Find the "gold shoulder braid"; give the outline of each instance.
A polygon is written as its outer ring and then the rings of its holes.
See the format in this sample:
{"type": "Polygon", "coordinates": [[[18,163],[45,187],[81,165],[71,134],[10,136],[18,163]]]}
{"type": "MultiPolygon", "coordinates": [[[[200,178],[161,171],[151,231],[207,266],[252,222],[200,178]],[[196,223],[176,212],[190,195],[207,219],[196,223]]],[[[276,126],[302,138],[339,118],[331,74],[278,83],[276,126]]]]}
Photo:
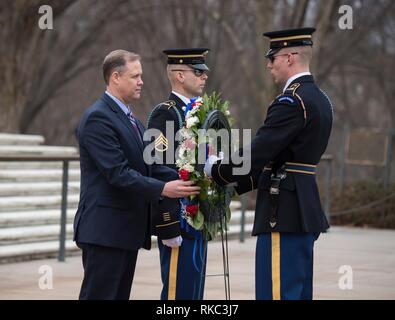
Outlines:
{"type": "MultiPolygon", "coordinates": [[[[155,140],[155,150],[159,152],[164,152],[168,150],[169,144],[168,140],[165,135],[162,132],[155,140]]],[[[150,127],[150,124],[152,116],[158,110],[164,106],[168,108],[168,110],[172,108],[176,108],[176,102],[173,100],[167,100],[157,105],[151,112],[148,117],[147,126],[148,127],[150,127]]]]}
{"type": "Polygon", "coordinates": [[[300,83],[295,83],[291,85],[287,90],[291,90],[292,91],[292,95],[295,95],[296,91],[300,86],[300,83]]]}
{"type": "Polygon", "coordinates": [[[176,102],[173,100],[169,100],[162,103],[168,107],[168,109],[169,109],[176,106],[176,102]]]}
{"type": "Polygon", "coordinates": [[[306,126],[307,120],[307,112],[302,98],[296,92],[299,87],[300,87],[300,83],[294,83],[288,88],[287,88],[285,92],[290,91],[292,92],[292,96],[296,97],[300,102],[303,110],[304,120],[304,126],[306,126]]]}

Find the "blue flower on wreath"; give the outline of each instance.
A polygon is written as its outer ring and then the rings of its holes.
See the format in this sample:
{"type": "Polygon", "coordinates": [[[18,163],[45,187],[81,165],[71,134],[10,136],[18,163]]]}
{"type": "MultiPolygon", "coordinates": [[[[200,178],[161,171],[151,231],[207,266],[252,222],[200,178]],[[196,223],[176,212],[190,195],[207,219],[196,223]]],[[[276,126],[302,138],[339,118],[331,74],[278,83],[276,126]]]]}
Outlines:
{"type": "Polygon", "coordinates": [[[187,113],[193,109],[193,105],[195,102],[195,101],[199,99],[198,97],[195,97],[191,98],[189,103],[187,105],[185,111],[185,115],[186,117],[187,113]]]}

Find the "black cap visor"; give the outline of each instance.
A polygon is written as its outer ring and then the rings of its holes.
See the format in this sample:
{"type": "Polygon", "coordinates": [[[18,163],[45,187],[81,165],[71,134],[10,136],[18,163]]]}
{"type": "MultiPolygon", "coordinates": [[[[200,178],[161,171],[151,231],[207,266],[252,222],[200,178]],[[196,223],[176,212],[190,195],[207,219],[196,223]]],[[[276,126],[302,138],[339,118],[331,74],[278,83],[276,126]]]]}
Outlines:
{"type": "Polygon", "coordinates": [[[188,66],[194,69],[206,71],[209,71],[210,70],[207,66],[206,64],[188,64],[188,66]]]}

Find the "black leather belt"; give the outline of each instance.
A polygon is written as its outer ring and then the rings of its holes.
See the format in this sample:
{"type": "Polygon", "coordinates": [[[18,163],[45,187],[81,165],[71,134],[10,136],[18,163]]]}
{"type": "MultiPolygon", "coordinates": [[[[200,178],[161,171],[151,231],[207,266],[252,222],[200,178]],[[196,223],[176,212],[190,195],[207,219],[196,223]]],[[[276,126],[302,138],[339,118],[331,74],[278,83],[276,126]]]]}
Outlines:
{"type": "MultiPolygon", "coordinates": [[[[305,174],[310,174],[315,175],[316,173],[316,165],[306,164],[300,163],[286,162],[285,165],[285,171],[287,172],[291,172],[305,174]]],[[[272,169],[273,168],[269,165],[264,167],[264,171],[271,171],[272,169]]]]}
{"type": "Polygon", "coordinates": [[[273,169],[271,165],[264,167],[264,171],[271,171],[271,178],[270,176],[271,183],[269,191],[270,205],[271,213],[269,222],[272,229],[276,226],[278,218],[278,210],[280,191],[280,187],[281,181],[286,178],[286,173],[289,172],[300,174],[316,175],[316,165],[307,164],[290,162],[287,162],[281,166],[277,168],[273,171],[273,169]]]}

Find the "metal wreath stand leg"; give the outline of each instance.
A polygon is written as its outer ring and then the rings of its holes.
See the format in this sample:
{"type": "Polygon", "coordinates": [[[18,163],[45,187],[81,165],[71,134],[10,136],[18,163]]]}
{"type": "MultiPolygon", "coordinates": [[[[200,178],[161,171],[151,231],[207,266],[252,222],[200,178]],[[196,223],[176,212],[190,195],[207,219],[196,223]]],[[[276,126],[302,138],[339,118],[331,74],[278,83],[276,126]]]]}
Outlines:
{"type": "MultiPolygon", "coordinates": [[[[207,216],[204,217],[210,220],[211,219],[219,219],[221,232],[220,231],[222,251],[223,273],[221,274],[204,275],[206,267],[203,257],[205,257],[207,252],[208,243],[207,239],[203,239],[204,244],[203,247],[201,275],[201,278],[206,277],[223,276],[224,280],[225,299],[230,301],[230,279],[229,264],[228,241],[228,235],[227,231],[228,227],[226,219],[226,207],[228,207],[231,201],[231,198],[234,192],[234,187],[225,187],[225,203],[220,203],[214,208],[209,207],[207,216]]],[[[226,117],[220,110],[213,110],[208,115],[203,125],[204,130],[213,129],[217,130],[222,129],[226,129],[230,135],[230,126],[226,117]]],[[[202,290],[202,281],[199,288],[199,297],[202,290]]],[[[203,165],[200,170],[203,172],[203,165]]],[[[230,147],[230,138],[229,140],[229,149],[230,147]]]]}

